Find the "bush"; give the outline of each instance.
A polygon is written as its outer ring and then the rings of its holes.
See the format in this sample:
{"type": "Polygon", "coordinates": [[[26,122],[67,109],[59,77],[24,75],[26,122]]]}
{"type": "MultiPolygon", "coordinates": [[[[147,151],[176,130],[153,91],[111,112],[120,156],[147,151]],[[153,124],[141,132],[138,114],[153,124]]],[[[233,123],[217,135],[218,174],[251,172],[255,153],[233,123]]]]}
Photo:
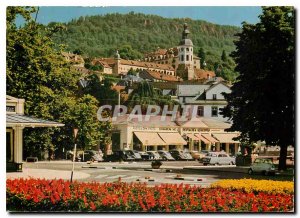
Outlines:
{"type": "Polygon", "coordinates": [[[281,193],[279,194],[270,194],[263,192],[245,192],[241,190],[233,190],[221,188],[203,188],[189,185],[165,184],[153,187],[147,187],[146,184],[138,183],[125,183],[121,182],[100,184],[95,182],[87,183],[71,182],[60,180],[24,179],[6,180],[6,192],[7,210],[12,211],[96,211],[145,212],[214,212],[218,211],[227,212],[243,212],[278,211],[289,211],[293,209],[293,195],[281,193]]]}

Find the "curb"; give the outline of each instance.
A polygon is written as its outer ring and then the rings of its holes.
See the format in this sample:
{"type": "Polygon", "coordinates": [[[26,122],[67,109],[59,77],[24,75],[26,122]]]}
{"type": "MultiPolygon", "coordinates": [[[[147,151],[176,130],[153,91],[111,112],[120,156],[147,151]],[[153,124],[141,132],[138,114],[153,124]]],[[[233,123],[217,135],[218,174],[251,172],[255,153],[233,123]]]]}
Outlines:
{"type": "Polygon", "coordinates": [[[168,172],[172,172],[172,170],[170,169],[144,169],[144,171],[148,171],[157,172],[162,172],[163,173],[168,172]]]}
{"type": "Polygon", "coordinates": [[[103,169],[107,169],[105,167],[93,166],[82,166],[82,168],[92,168],[103,169]]]}
{"type": "Polygon", "coordinates": [[[206,181],[206,178],[191,177],[180,177],[182,176],[178,177],[170,176],[169,177],[165,177],[167,178],[176,180],[180,180],[191,181],[202,182],[206,181]]]}

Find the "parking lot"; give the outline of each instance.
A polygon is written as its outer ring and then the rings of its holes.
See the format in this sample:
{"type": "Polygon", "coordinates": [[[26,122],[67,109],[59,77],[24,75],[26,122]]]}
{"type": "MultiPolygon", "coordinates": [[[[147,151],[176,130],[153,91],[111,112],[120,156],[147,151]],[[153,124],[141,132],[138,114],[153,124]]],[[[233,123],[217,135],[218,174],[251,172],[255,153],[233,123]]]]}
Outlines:
{"type": "MultiPolygon", "coordinates": [[[[205,187],[221,179],[233,179],[248,178],[261,179],[284,180],[293,180],[293,175],[282,175],[278,174],[274,176],[252,175],[248,175],[247,172],[248,167],[224,166],[204,166],[197,161],[163,161],[160,169],[152,169],[150,161],[142,161],[140,162],[106,162],[92,163],[76,162],[74,163],[75,167],[74,175],[75,180],[89,182],[94,181],[102,183],[109,182],[121,181],[130,183],[133,182],[139,182],[146,183],[150,186],[167,183],[174,184],[180,184],[180,183],[205,187]]],[[[69,179],[72,166],[72,161],[42,161],[44,162],[28,163],[24,163],[23,168],[24,175],[30,176],[31,172],[34,171],[33,177],[54,179],[55,178],[69,179]],[[48,177],[50,173],[52,177],[48,177]]],[[[12,177],[19,177],[17,173],[7,173],[7,178],[12,177]]],[[[18,174],[21,178],[22,174],[18,174]]]]}

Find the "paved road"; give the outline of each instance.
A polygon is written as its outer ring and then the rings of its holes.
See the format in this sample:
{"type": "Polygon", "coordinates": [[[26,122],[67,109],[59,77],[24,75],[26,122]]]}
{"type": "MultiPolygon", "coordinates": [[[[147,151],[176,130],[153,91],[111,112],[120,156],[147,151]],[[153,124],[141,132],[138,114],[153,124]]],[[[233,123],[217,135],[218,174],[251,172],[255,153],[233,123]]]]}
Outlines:
{"type": "MultiPolygon", "coordinates": [[[[181,183],[206,187],[212,183],[221,179],[237,179],[244,178],[267,179],[272,179],[274,178],[266,178],[265,176],[257,175],[251,176],[234,166],[222,166],[227,169],[222,169],[222,167],[218,167],[218,171],[210,171],[215,166],[203,166],[196,161],[175,161],[171,162],[163,162],[162,169],[152,171],[150,162],[136,162],[130,163],[122,162],[124,163],[114,162],[112,163],[108,162],[94,163],[90,164],[86,163],[75,163],[74,179],[81,181],[96,181],[101,183],[118,181],[120,179],[125,182],[145,182],[149,185],[154,185],[164,183],[168,183],[177,184],[181,183]]],[[[58,171],[57,178],[67,179],[72,168],[72,161],[53,161],[49,162],[45,161],[46,162],[28,163],[24,163],[23,168],[26,173],[26,169],[39,170],[42,178],[43,174],[47,174],[46,169],[51,170],[51,179],[55,174],[52,170],[58,171]]],[[[274,179],[286,180],[285,176],[284,178],[277,176],[274,179]]],[[[37,174],[37,170],[35,174],[35,178],[37,174]]]]}
{"type": "MultiPolygon", "coordinates": [[[[84,181],[96,181],[101,183],[118,181],[120,179],[125,182],[145,182],[149,185],[154,185],[164,183],[180,184],[180,183],[193,185],[197,185],[205,187],[218,180],[215,175],[203,175],[192,172],[190,173],[182,168],[186,166],[202,166],[196,161],[175,161],[173,162],[163,162],[162,169],[152,170],[150,162],[139,162],[127,163],[125,162],[121,163],[117,162],[109,163],[111,162],[94,163],[90,164],[84,163],[75,163],[75,170],[74,175],[76,178],[76,173],[80,174],[81,173],[88,174],[88,177],[81,178],[78,176],[77,180],[84,181]]],[[[36,169],[45,170],[43,169],[56,170],[66,172],[72,168],[72,162],[68,161],[53,161],[49,162],[24,163],[23,168],[25,173],[27,169],[36,169]]]]}

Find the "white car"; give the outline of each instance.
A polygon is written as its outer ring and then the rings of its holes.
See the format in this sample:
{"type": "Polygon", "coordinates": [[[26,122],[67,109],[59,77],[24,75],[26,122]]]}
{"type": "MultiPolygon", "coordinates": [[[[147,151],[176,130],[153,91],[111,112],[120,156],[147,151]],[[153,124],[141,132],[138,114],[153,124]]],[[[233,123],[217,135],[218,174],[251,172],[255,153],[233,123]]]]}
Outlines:
{"type": "Polygon", "coordinates": [[[231,157],[226,153],[222,152],[209,152],[202,160],[204,166],[209,165],[234,165],[235,163],[235,158],[231,157]]]}
{"type": "Polygon", "coordinates": [[[275,175],[275,167],[271,158],[256,158],[255,160],[250,167],[248,171],[248,174],[259,173],[263,173],[265,175],[275,175]]]}

